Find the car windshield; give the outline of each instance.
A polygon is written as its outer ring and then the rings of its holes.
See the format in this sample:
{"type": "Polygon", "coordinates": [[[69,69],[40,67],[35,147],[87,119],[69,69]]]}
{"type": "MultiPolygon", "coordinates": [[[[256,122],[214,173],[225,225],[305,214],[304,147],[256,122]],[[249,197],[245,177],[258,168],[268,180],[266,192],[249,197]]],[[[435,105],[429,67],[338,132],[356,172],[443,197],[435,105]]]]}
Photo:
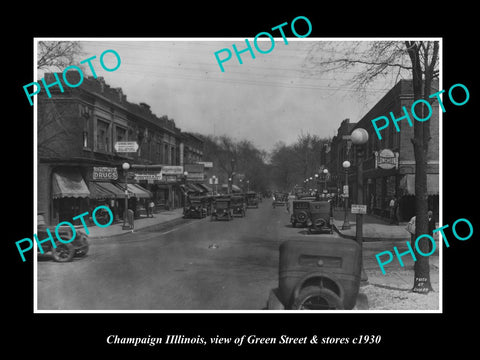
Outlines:
{"type": "Polygon", "coordinates": [[[228,202],[224,201],[219,201],[221,202],[216,202],[216,208],[221,208],[219,209],[227,208],[228,206],[228,202]]]}

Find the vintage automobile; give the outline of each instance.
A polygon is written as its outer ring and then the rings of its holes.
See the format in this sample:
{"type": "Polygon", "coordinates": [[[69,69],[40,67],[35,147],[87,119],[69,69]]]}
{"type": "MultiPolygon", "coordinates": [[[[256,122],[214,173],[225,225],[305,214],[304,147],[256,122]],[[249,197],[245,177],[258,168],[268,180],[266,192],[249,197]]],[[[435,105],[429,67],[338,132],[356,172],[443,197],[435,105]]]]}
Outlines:
{"type": "Polygon", "coordinates": [[[232,209],[231,204],[231,198],[229,197],[219,197],[217,198],[216,198],[213,204],[212,212],[211,217],[211,221],[216,220],[229,220],[233,219],[232,209]]]}
{"type": "Polygon", "coordinates": [[[309,211],[310,211],[310,207],[309,203],[314,200],[312,200],[308,198],[305,198],[301,200],[294,200],[292,201],[293,207],[292,215],[290,220],[293,227],[296,227],[297,223],[305,227],[310,216],[309,211]]]}
{"type": "Polygon", "coordinates": [[[253,207],[258,208],[259,198],[258,194],[252,191],[246,193],[247,203],[247,207],[253,207]]]}
{"type": "Polygon", "coordinates": [[[269,298],[267,302],[267,309],[276,310],[349,310],[359,306],[362,296],[358,296],[361,278],[361,246],[356,242],[348,239],[338,238],[334,236],[326,235],[316,239],[295,238],[285,241],[280,245],[279,270],[279,278],[278,287],[270,291],[269,298]]]}
{"type": "Polygon", "coordinates": [[[319,201],[315,200],[316,201],[309,201],[309,216],[307,221],[308,231],[311,233],[333,233],[332,213],[331,202],[323,200],[319,201]]]}
{"type": "MultiPolygon", "coordinates": [[[[74,256],[82,257],[86,255],[89,249],[88,236],[83,230],[83,225],[74,226],[76,233],[75,238],[70,242],[66,243],[60,242],[56,237],[55,232],[56,226],[47,226],[44,218],[43,213],[38,213],[37,218],[38,227],[36,233],[39,240],[45,239],[49,236],[46,230],[47,228],[55,241],[56,247],[53,247],[51,241],[46,241],[41,244],[44,253],[50,252],[53,259],[58,262],[67,262],[72,260],[74,256]]],[[[73,232],[70,226],[60,226],[58,229],[58,236],[68,242],[73,236],[73,232]]],[[[38,254],[41,254],[39,250],[38,254]]]]}
{"type": "Polygon", "coordinates": [[[208,212],[208,206],[206,197],[201,196],[189,197],[187,204],[184,208],[184,218],[203,218],[207,216],[208,212]]]}
{"type": "Polygon", "coordinates": [[[274,209],[277,206],[285,206],[288,200],[288,194],[284,193],[275,193],[272,205],[274,209]]]}
{"type": "Polygon", "coordinates": [[[246,196],[238,194],[240,195],[235,195],[231,196],[231,200],[232,214],[235,215],[239,215],[243,218],[246,214],[246,207],[247,209],[245,197],[246,196]]]}

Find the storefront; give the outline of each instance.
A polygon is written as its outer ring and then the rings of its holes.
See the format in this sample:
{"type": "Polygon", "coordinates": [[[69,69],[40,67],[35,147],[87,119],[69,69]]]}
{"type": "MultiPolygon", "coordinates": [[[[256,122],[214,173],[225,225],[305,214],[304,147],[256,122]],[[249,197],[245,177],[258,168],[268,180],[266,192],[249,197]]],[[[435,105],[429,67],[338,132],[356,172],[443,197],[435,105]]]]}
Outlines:
{"type": "Polygon", "coordinates": [[[89,199],[91,195],[88,187],[82,176],[80,169],[75,167],[58,167],[53,170],[51,176],[51,189],[52,209],[51,213],[53,223],[58,223],[64,221],[72,221],[72,218],[89,210],[89,199]]]}

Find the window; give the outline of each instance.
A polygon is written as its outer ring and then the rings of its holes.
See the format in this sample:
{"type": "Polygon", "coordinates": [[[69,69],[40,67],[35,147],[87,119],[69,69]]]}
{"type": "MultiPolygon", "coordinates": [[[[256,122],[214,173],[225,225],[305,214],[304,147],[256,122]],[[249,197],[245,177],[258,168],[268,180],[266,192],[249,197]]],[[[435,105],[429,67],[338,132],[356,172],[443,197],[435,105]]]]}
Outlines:
{"type": "Polygon", "coordinates": [[[127,136],[127,132],[126,129],[118,126],[116,126],[116,141],[126,141],[127,139],[126,134],[127,136]]]}
{"type": "Polygon", "coordinates": [[[110,151],[110,144],[109,127],[109,123],[99,120],[97,120],[97,150],[108,152],[110,151]]]}
{"type": "Polygon", "coordinates": [[[83,141],[83,146],[84,148],[88,148],[89,146],[89,125],[90,123],[88,118],[84,118],[84,127],[82,135],[83,136],[82,143],[83,141]]]}

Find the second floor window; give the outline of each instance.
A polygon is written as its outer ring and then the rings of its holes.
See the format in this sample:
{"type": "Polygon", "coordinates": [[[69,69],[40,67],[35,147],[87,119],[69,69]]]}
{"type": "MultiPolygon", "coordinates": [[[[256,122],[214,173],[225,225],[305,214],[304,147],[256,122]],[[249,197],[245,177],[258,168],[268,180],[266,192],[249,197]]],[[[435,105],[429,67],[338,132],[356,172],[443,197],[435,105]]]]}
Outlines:
{"type": "Polygon", "coordinates": [[[97,120],[97,149],[101,151],[109,152],[110,150],[110,143],[109,128],[109,124],[106,122],[99,120],[97,120]]]}

